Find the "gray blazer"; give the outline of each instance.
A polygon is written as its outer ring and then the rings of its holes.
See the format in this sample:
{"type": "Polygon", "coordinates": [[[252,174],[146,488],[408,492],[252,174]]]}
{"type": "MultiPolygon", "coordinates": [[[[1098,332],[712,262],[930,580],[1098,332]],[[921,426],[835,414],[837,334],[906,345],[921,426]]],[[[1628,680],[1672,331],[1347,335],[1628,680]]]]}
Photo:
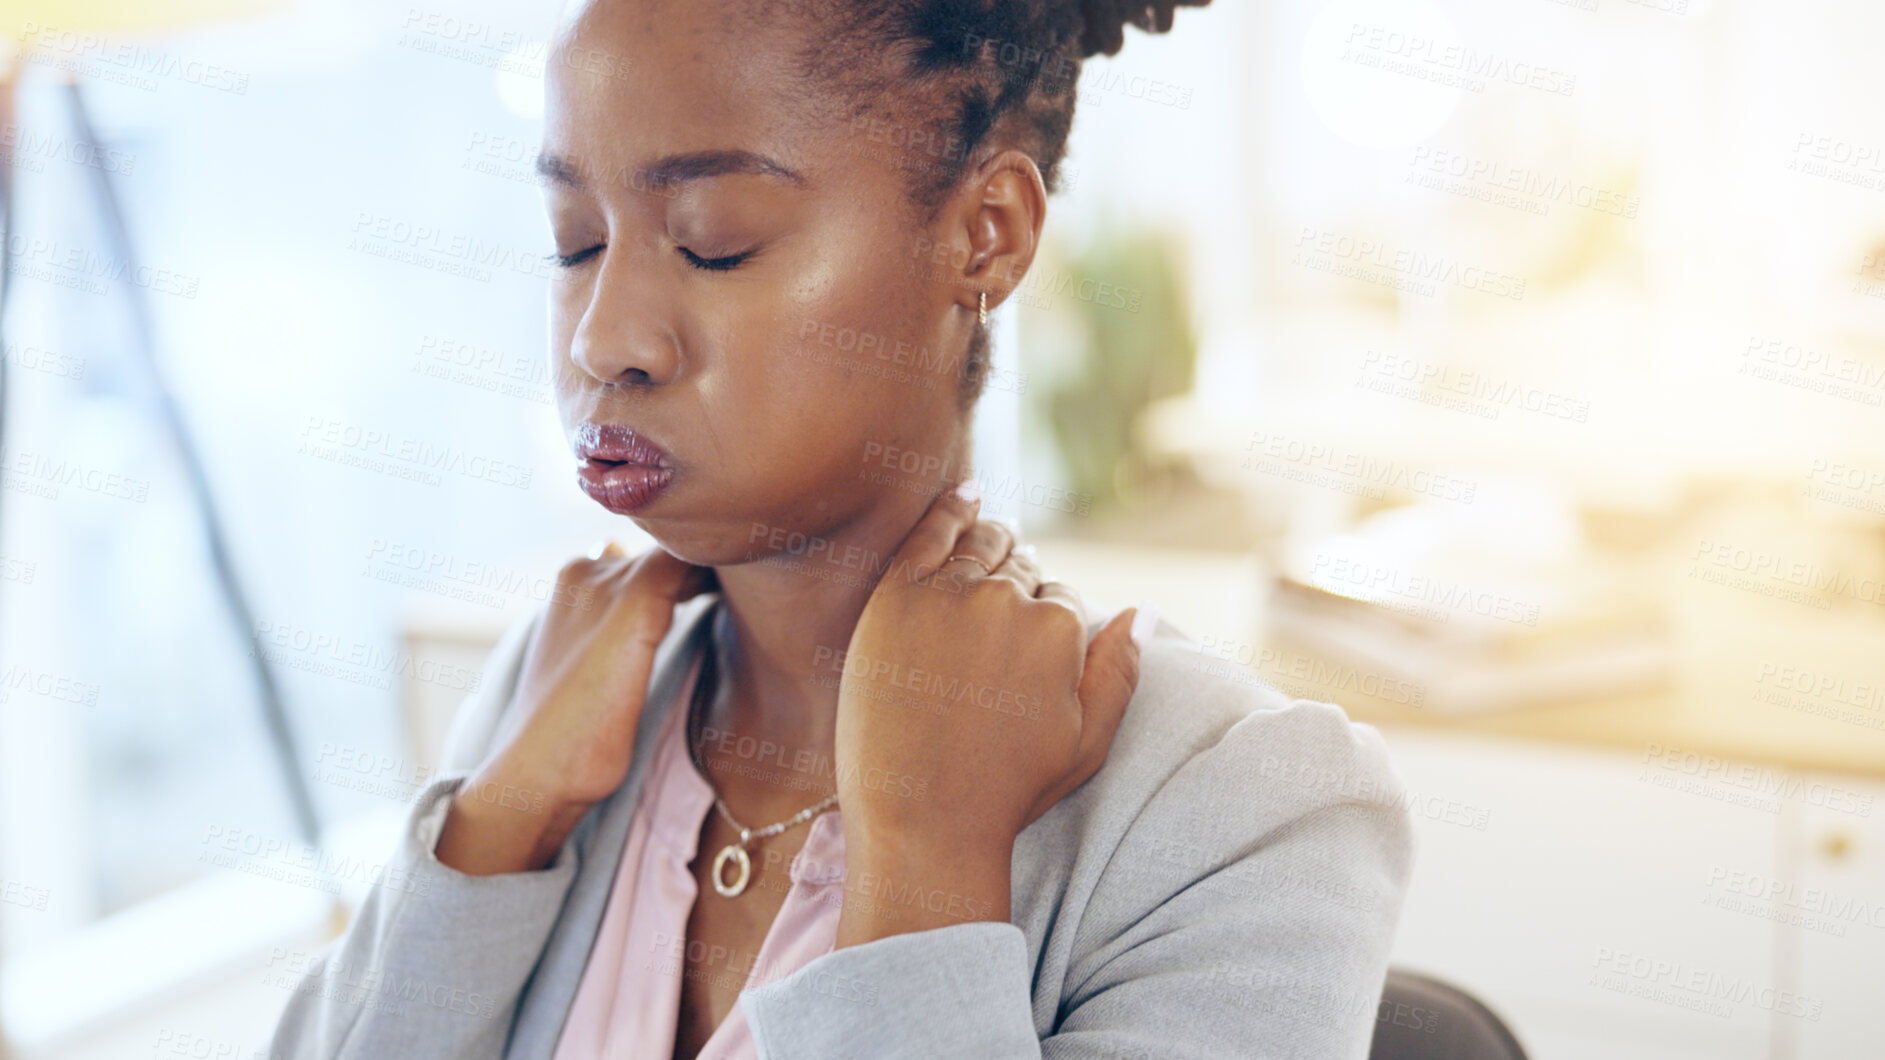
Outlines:
{"type": "MultiPolygon", "coordinates": [[[[973,922],[895,936],[835,951],[740,997],[761,1060],[896,1060],[900,1058],[1176,1060],[1365,1058],[1413,857],[1408,799],[1378,732],[1325,703],[1291,699],[1162,624],[1142,655],[1141,678],[1102,770],[1022,832],[1013,849],[1012,923],[973,922]]],[[[268,1055],[302,1060],[544,1060],[552,1055],[599,928],[658,728],[693,664],[693,628],[716,598],[709,594],[682,605],[659,651],[629,773],[619,791],[590,811],[544,870],[472,878],[438,863],[432,850],[455,789],[482,759],[510,699],[538,611],[509,629],[452,725],[440,774],[418,794],[388,868],[345,933],[329,950],[302,960],[268,1055]]]]}

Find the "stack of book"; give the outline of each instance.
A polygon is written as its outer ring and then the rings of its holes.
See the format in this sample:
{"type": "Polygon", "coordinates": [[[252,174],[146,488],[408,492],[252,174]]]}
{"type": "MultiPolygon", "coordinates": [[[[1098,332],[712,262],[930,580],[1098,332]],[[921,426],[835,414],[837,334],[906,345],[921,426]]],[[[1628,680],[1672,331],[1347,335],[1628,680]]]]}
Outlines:
{"type": "Polygon", "coordinates": [[[1653,586],[1590,555],[1549,563],[1506,564],[1490,558],[1432,557],[1386,563],[1323,550],[1304,562],[1289,564],[1279,576],[1271,602],[1271,639],[1348,670],[1348,687],[1395,682],[1418,691],[1414,701],[1430,713],[1462,714],[1589,698],[1662,687],[1670,681],[1674,657],[1667,612],[1653,586]]]}

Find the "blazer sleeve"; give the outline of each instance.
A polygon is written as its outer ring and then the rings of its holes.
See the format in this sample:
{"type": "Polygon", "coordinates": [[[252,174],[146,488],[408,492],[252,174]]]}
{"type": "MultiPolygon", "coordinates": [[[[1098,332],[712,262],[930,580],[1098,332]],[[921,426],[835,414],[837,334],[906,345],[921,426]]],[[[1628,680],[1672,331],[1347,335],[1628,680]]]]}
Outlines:
{"type": "Polygon", "coordinates": [[[1037,1035],[1032,994],[1035,973],[1022,930],[1013,924],[984,922],[894,936],[827,954],[792,974],[741,996],[761,1060],[971,1057],[992,1060],[1220,1060],[1224,1057],[1365,1060],[1412,862],[1412,834],[1405,794],[1378,732],[1327,704],[1299,701],[1284,709],[1254,713],[1183,765],[1143,808],[1105,864],[1083,913],[1058,1007],[1037,1035]]]}
{"type": "Polygon", "coordinates": [[[452,721],[439,774],[417,795],[380,883],[373,888],[342,936],[320,953],[271,960],[267,975],[293,993],[273,1032],[267,1055],[295,1060],[501,1060],[518,999],[545,946],[578,867],[572,838],[542,870],[487,876],[468,876],[438,862],[433,850],[453,798],[465,777],[479,764],[514,688],[524,652],[541,614],[539,610],[513,624],[491,654],[485,673],[495,678],[466,699],[452,721]]]}

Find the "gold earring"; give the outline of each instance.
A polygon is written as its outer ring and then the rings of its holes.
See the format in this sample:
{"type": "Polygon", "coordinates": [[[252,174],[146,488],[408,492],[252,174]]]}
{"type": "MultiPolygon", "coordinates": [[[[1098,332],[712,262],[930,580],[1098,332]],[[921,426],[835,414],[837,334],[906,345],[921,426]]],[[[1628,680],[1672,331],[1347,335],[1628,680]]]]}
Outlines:
{"type": "Polygon", "coordinates": [[[985,291],[980,293],[980,297],[978,311],[979,324],[984,325],[988,324],[987,303],[987,296],[985,291]]]}

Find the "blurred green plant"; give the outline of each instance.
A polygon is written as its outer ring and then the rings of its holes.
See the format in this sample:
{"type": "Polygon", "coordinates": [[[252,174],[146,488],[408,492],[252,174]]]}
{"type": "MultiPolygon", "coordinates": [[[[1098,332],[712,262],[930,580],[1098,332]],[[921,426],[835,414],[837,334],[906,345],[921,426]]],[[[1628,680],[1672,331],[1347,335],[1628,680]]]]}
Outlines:
{"type": "Polygon", "coordinates": [[[1067,316],[1072,352],[1054,374],[1053,384],[1037,392],[1071,490],[1092,496],[1095,510],[1130,501],[1135,484],[1145,480],[1149,462],[1135,444],[1137,419],[1152,402],[1189,392],[1193,383],[1196,355],[1188,293],[1176,264],[1180,253],[1167,236],[1149,231],[1114,231],[1098,236],[1060,272],[1049,274],[1046,309],[1067,316]]]}

